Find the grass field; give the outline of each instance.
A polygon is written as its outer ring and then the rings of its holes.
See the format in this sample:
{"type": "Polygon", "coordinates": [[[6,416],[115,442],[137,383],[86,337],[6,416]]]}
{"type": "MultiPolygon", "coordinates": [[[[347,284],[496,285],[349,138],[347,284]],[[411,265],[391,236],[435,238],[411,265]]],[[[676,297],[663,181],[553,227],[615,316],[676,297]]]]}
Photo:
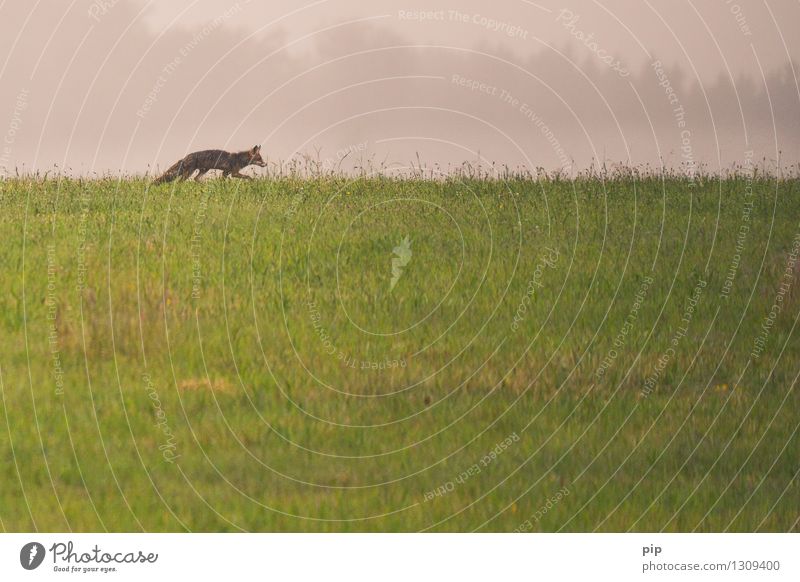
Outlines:
{"type": "Polygon", "coordinates": [[[800,397],[796,385],[800,364],[800,261],[800,188],[796,179],[737,177],[690,182],[679,178],[544,180],[283,179],[240,182],[218,180],[151,187],[143,180],[11,180],[0,182],[0,303],[0,524],[5,531],[516,531],[797,531],[800,512],[800,397]],[[392,253],[408,237],[408,252],[392,253]]]}

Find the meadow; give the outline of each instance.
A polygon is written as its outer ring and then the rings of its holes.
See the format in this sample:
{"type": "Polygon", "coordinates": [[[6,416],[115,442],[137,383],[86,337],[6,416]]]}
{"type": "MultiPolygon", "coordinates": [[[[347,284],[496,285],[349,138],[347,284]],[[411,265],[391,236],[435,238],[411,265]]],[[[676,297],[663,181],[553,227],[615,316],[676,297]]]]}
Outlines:
{"type": "Polygon", "coordinates": [[[800,190],[797,179],[739,173],[723,177],[608,175],[526,178],[283,177],[250,181],[214,180],[152,186],[146,179],[11,179],[0,182],[0,528],[10,531],[797,531],[800,514],[799,339],[796,327],[800,306],[800,190]]]}

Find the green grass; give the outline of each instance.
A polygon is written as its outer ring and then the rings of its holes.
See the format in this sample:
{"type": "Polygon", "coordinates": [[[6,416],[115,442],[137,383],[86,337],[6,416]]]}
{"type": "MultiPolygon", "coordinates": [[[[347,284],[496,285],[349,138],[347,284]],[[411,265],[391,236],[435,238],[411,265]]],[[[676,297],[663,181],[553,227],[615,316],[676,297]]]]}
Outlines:
{"type": "Polygon", "coordinates": [[[4,531],[412,531],[628,531],[797,531],[800,509],[798,411],[800,263],[783,279],[800,226],[800,189],[796,180],[755,179],[734,177],[695,185],[681,179],[475,180],[438,182],[381,178],[188,183],[149,188],[146,181],[0,181],[0,303],[0,525],[4,531]],[[413,255],[391,291],[393,249],[408,235],[413,255]],[[751,355],[783,281],[790,283],[758,357],[751,355]],[[743,223],[749,230],[736,244],[743,223]]]}

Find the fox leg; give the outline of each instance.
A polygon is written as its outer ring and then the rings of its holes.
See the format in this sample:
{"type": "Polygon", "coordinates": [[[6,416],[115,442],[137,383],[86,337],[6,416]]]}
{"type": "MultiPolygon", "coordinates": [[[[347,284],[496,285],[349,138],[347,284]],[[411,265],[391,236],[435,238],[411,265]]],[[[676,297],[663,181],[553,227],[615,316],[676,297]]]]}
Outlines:
{"type": "Polygon", "coordinates": [[[200,181],[200,179],[210,170],[206,169],[201,169],[194,179],[196,181],[200,181]]]}
{"type": "Polygon", "coordinates": [[[250,176],[244,175],[239,172],[240,171],[236,171],[232,173],[232,176],[235,177],[248,180],[254,179],[250,176]]]}
{"type": "Polygon", "coordinates": [[[228,178],[230,176],[231,172],[232,171],[226,170],[224,170],[223,173],[222,177],[224,178],[228,178]]]}

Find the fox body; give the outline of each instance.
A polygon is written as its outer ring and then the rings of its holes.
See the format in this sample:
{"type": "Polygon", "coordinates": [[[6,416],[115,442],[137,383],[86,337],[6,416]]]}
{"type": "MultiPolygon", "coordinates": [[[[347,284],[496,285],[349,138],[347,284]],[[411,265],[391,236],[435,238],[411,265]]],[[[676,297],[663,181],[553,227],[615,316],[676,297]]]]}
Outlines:
{"type": "Polygon", "coordinates": [[[198,180],[210,170],[214,169],[223,171],[223,177],[231,176],[246,179],[253,179],[240,173],[242,169],[250,165],[256,165],[262,167],[267,166],[260,154],[261,146],[256,146],[251,149],[239,152],[232,153],[221,150],[207,150],[191,153],[174,164],[155,180],[153,184],[159,184],[179,179],[189,179],[195,171],[200,171],[194,179],[198,180]]]}

